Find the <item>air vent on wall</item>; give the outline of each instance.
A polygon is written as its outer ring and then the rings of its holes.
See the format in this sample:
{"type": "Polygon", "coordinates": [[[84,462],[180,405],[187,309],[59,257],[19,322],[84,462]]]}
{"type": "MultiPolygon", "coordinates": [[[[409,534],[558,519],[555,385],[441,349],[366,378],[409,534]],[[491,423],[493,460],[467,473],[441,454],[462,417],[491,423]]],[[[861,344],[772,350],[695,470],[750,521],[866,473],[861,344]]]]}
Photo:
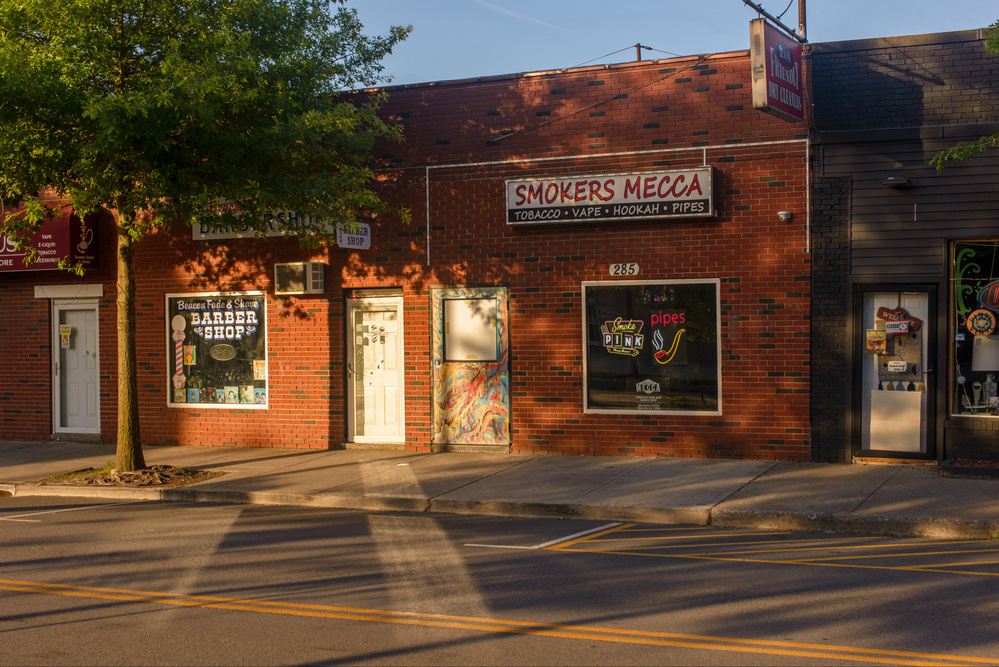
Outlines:
{"type": "Polygon", "coordinates": [[[274,268],[275,295],[312,294],[319,294],[324,292],[324,274],[325,264],[318,262],[299,262],[295,263],[275,263],[274,268]]]}

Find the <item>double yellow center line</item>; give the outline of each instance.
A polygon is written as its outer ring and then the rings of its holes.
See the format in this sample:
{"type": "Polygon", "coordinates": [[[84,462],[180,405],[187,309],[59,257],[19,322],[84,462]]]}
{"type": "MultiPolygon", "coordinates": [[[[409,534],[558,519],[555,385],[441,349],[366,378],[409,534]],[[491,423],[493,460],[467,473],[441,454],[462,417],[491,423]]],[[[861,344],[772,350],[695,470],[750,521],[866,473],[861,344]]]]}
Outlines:
{"type": "Polygon", "coordinates": [[[0,579],[0,589],[15,592],[101,599],[126,602],[241,611],[296,616],[467,630],[490,633],[503,633],[702,650],[713,650],[742,653],[900,665],[999,665],[999,660],[961,656],[897,651],[791,642],[760,640],[610,628],[382,610],[183,594],[0,579]]]}

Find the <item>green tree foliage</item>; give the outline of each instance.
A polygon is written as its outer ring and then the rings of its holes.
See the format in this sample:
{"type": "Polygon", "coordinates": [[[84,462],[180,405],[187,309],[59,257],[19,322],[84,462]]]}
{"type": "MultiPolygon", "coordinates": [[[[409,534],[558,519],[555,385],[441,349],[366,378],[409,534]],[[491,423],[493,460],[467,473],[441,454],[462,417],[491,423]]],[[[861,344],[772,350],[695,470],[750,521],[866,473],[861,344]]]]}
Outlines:
{"type": "MultiPolygon", "coordinates": [[[[968,159],[985,151],[999,146],[999,134],[985,135],[976,140],[968,142],[961,142],[935,155],[931,161],[932,165],[936,166],[937,170],[942,170],[947,162],[954,160],[960,161],[968,159]]],[[[999,54],[999,20],[990,26],[985,36],[985,50],[992,54],[999,54]]]]}
{"type": "Polygon", "coordinates": [[[249,225],[263,231],[270,211],[294,210],[306,224],[295,231],[308,243],[329,243],[332,226],[349,225],[363,212],[388,210],[371,188],[370,150],[377,139],[401,140],[401,129],[378,118],[379,99],[357,106],[342,99],[338,92],[383,81],[381,60],[411,29],[394,26],[386,36],[364,36],[355,11],[341,6],[344,0],[0,0],[0,195],[4,208],[0,232],[22,244],[66,202],[79,214],[109,211],[116,223],[119,394],[117,467],[123,471],[144,467],[139,434],[135,357],[134,244],[145,234],[178,218],[194,223],[249,225]],[[231,204],[219,213],[217,202],[231,204]]]}

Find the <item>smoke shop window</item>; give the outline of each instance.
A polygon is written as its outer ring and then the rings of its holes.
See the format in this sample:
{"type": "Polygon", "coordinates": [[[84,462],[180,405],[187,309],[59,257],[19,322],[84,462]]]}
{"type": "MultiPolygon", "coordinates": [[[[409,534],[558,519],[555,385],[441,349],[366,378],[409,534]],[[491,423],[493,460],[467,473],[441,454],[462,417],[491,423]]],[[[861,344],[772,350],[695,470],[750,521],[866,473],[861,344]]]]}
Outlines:
{"type": "Polygon", "coordinates": [[[168,406],[173,407],[214,408],[267,408],[267,392],[266,294],[250,292],[236,294],[228,293],[166,294],[168,365],[168,406]]]}
{"type": "Polygon", "coordinates": [[[694,414],[721,414],[719,312],[719,280],[709,279],[678,282],[607,281],[583,283],[582,294],[585,320],[583,329],[584,369],[584,412],[627,413],[662,412],[694,414]]]}
{"type": "Polygon", "coordinates": [[[953,249],[952,301],[955,311],[953,315],[955,374],[951,379],[953,387],[952,415],[999,416],[999,396],[996,391],[999,378],[999,332],[996,327],[999,310],[999,241],[955,242],[953,249]]]}

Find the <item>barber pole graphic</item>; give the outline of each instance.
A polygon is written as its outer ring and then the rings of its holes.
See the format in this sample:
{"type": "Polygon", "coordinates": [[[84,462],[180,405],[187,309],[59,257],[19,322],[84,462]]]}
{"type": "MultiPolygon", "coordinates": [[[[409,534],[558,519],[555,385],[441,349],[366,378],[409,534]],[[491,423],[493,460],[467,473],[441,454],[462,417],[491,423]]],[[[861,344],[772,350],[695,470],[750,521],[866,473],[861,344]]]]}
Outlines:
{"type": "Polygon", "coordinates": [[[173,332],[171,337],[175,344],[175,373],[173,377],[174,389],[183,389],[186,383],[186,378],[183,372],[184,348],[183,343],[186,336],[184,331],[186,327],[186,319],[181,315],[176,315],[171,321],[173,332]]]}

